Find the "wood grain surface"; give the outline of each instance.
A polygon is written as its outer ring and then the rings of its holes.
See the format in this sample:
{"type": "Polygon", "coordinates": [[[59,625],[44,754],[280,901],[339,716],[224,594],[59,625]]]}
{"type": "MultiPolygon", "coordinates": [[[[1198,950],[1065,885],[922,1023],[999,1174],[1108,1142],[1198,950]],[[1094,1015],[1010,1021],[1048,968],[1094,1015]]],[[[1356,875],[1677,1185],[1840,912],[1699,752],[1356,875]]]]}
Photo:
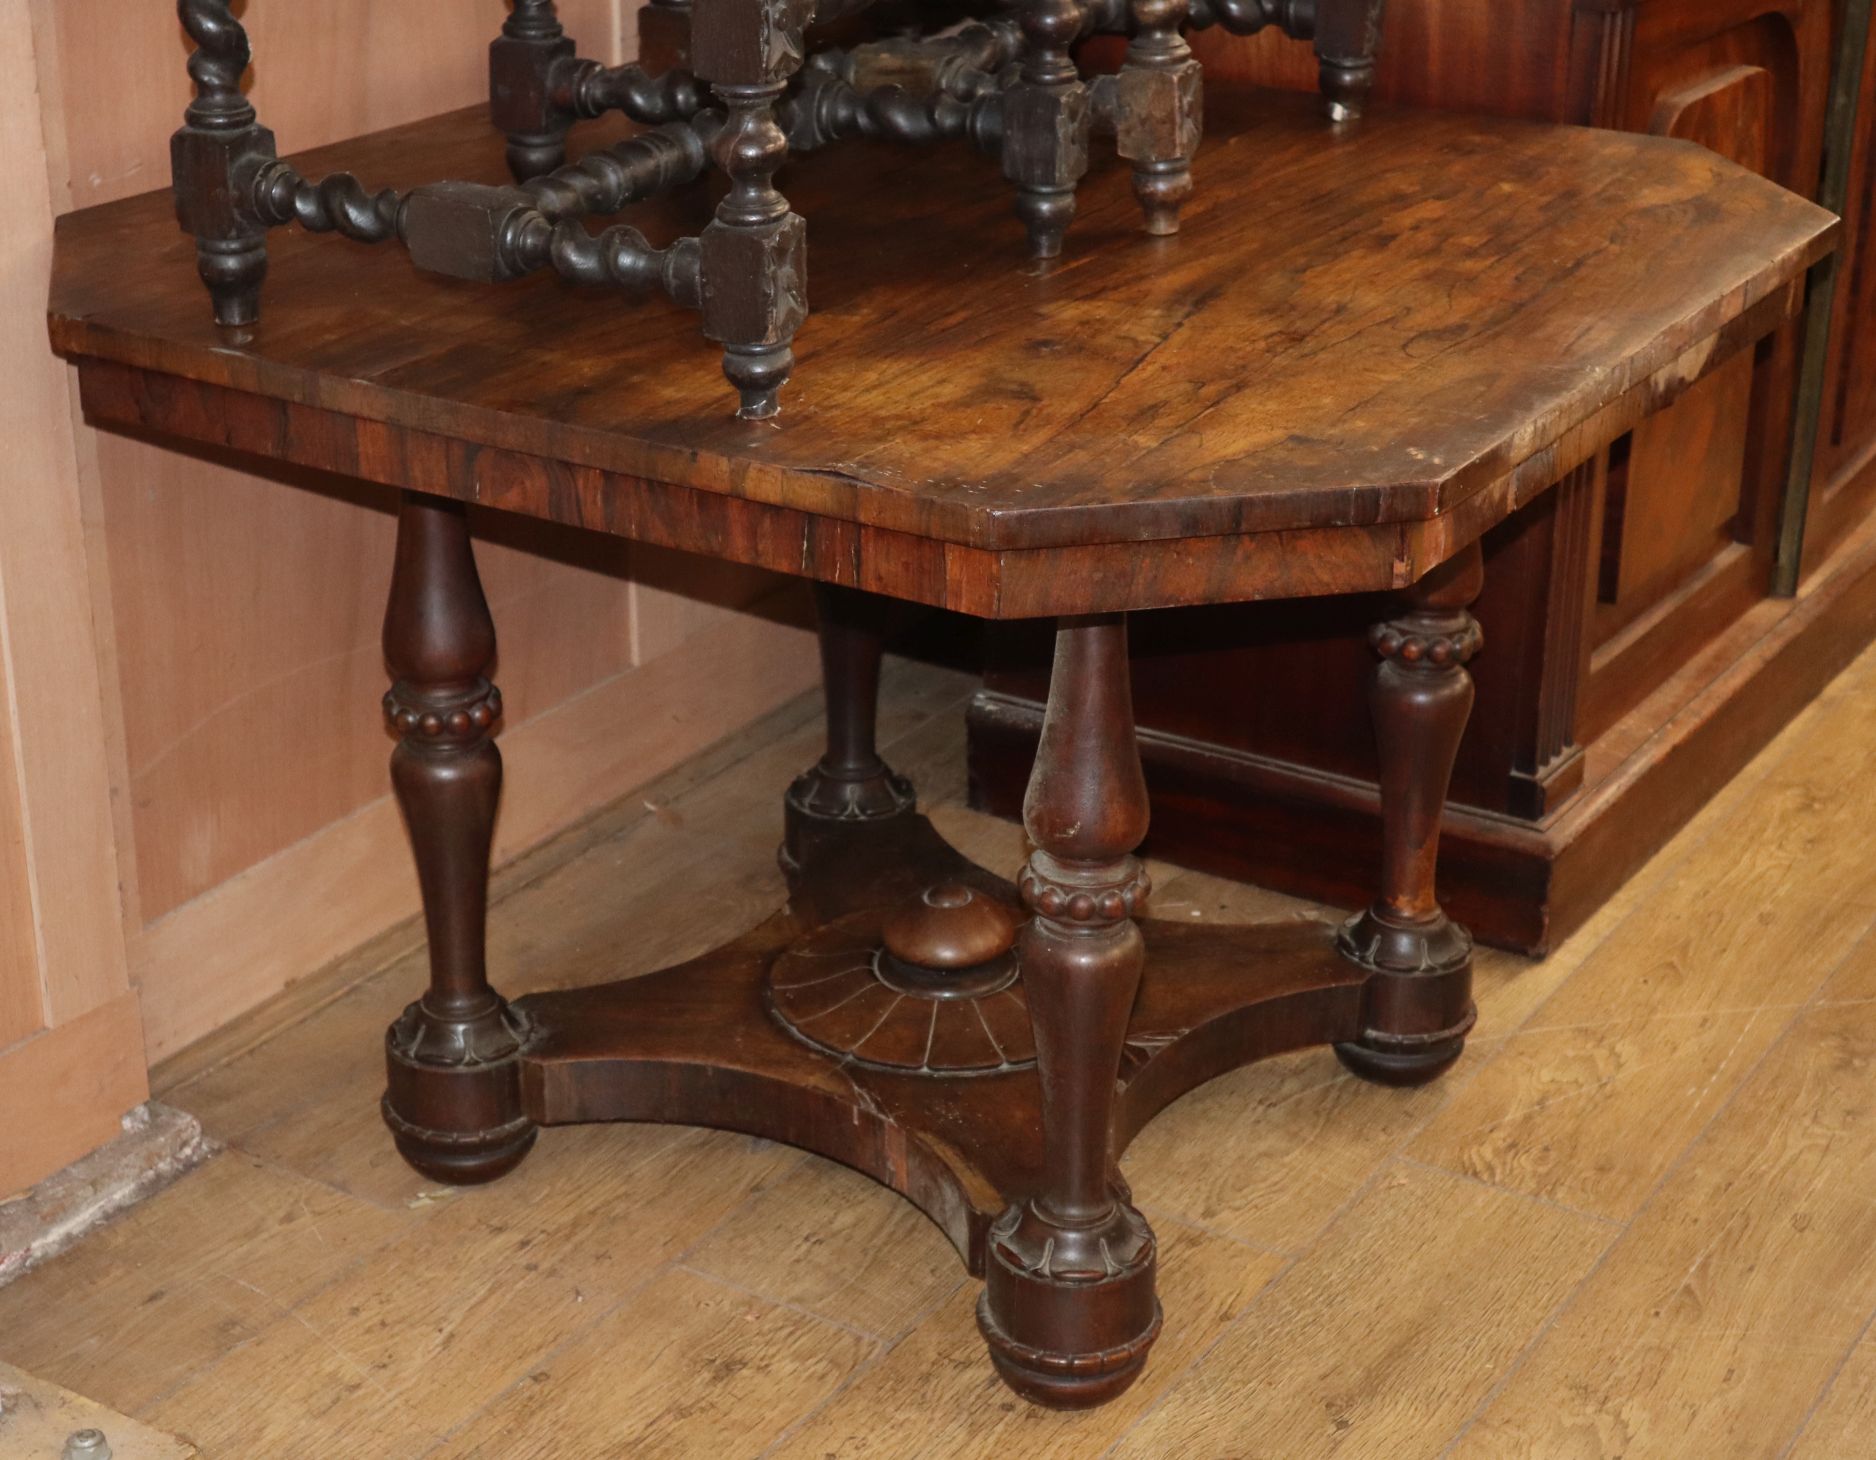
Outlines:
{"type": "MultiPolygon", "coordinates": [[[[1481,1030],[1451,1080],[1408,1093],[1363,1084],[1318,1050],[1231,1073],[1180,1103],[1130,1151],[1125,1168],[1161,1236],[1167,1330],[1138,1386],[1087,1415],[1046,1414],[1005,1394],[983,1364],[968,1282],[941,1233],[895,1195],[837,1166],[743,1138],[631,1125],[551,1131],[511,1180],[469,1193],[368,1181],[362,1153],[387,1145],[374,1108],[378,1028],[422,980],[407,947],[362,960],[318,1002],[303,991],[163,1073],[162,1097],[197,1114],[235,1149],[0,1293],[0,1347],[8,1361],[192,1440],[209,1460],[240,1460],[260,1441],[287,1455],[412,1456],[605,1454],[642,1435],[644,1453],[866,1460],[1167,1455],[1199,1460],[1565,1460],[1621,1454],[1653,1460],[1846,1460],[1866,1454],[1876,1362],[1870,1071],[1876,1060],[1876,936],[1869,903],[1824,946],[1795,935],[1778,950],[1713,936],[1683,955],[1769,1023],[1763,1059],[1693,1067],[1600,1123],[1649,1155],[1655,1172],[1632,1215],[1598,1216],[1572,1198],[1600,1188],[1609,1146],[1570,1138],[1555,1161],[1589,1174],[1532,1193],[1513,1166],[1481,1170],[1410,1142],[1433,1119],[1458,1129],[1579,1101],[1579,1054],[1644,1021],[1663,1059],[1682,1046],[1648,928],[1713,921],[1717,848],[1765,841],[1769,872],[1801,847],[1819,876],[1728,887],[1779,922],[1827,917],[1868,846],[1843,837],[1838,795],[1803,769],[1834,741],[1861,741],[1876,703],[1876,653],[1867,654],[1555,956],[1540,965],[1496,953],[1480,961],[1481,1030]],[[1501,1061],[1530,1075],[1510,1106],[1491,1070],[1501,1061]],[[531,1292],[544,1317],[523,1313],[507,1290],[531,1292]],[[1527,1041],[1547,1050],[1547,1068],[1521,1059],[1527,1041]]],[[[783,895],[772,857],[776,788],[819,750],[818,702],[805,702],[625,800],[557,862],[500,877],[492,954],[513,988],[541,989],[657,967],[760,919],[783,895]]],[[[959,804],[964,677],[897,665],[888,672],[881,735],[891,762],[917,779],[945,832],[992,865],[1016,865],[1021,833],[959,804]]],[[[1304,910],[1273,894],[1153,861],[1158,915],[1199,925],[1304,910]]]]}
{"type": "MultiPolygon", "coordinates": [[[[418,276],[397,252],[279,234],[262,324],[245,344],[216,334],[164,197],[150,195],[62,220],[52,302],[54,343],[87,365],[85,401],[92,415],[575,524],[1000,616],[1087,611],[1094,589],[1063,596],[1050,579],[1095,579],[1106,607],[1342,591],[1409,581],[1783,317],[1793,279],[1830,245],[1829,215],[1702,150],[1663,140],[1410,112],[1380,115],[1345,137],[1325,130],[1307,99],[1221,89],[1214,99],[1198,194],[1177,239],[1140,236],[1124,168],[1090,177],[1074,247],[1054,266],[1027,265],[976,159],[934,150],[916,192],[897,185],[906,155],[886,147],[837,148],[790,171],[789,195],[812,224],[814,317],[799,340],[800,369],[780,423],[735,422],[689,317],[655,303],[630,306],[539,278],[498,289],[418,276]]],[[[351,166],[378,184],[499,175],[501,147],[478,113],[460,113],[313,153],[307,171],[351,166]]],[[[646,232],[664,238],[700,224],[708,196],[691,190],[642,210],[646,232]]]]}

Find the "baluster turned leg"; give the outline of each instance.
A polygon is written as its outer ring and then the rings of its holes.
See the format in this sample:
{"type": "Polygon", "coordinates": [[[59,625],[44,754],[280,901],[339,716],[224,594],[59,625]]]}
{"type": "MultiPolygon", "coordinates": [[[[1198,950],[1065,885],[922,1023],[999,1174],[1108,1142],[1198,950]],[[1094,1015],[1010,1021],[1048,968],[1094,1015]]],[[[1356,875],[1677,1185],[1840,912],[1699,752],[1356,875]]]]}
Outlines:
{"type": "Polygon", "coordinates": [[[1315,29],[1315,47],[1319,63],[1320,87],[1331,119],[1339,123],[1360,118],[1374,82],[1386,0],[1320,0],[1315,29]]]}
{"type": "Polygon", "coordinates": [[[1075,189],[1088,167],[1088,141],[1092,122],[1089,95],[1070,50],[1082,25],[1082,11],[1076,0],[1027,0],[1020,15],[1025,41],[1020,80],[1005,94],[1002,159],[1005,176],[1018,187],[1016,210],[1027,228],[1031,254],[1040,260],[1059,256],[1065,234],[1076,210],[1075,189]]]}
{"type": "Polygon", "coordinates": [[[264,226],[243,199],[259,169],[276,156],[273,132],[258,124],[257,113],[240,88],[251,57],[247,34],[233,16],[230,0],[178,0],[178,17],[196,48],[188,63],[196,94],[186,111],[184,127],[172,137],[172,170],[177,217],[184,231],[195,236],[200,275],[210,292],[218,325],[245,327],[257,321],[260,291],[268,269],[264,226]]]}
{"type": "Polygon", "coordinates": [[[566,161],[566,139],[574,117],[557,97],[557,84],[576,56],[576,45],[566,34],[557,16],[555,0],[511,0],[512,8],[499,37],[491,43],[489,55],[491,118],[496,128],[507,136],[507,161],[518,183],[550,172],[566,161]]]}
{"type": "Polygon", "coordinates": [[[692,47],[696,71],[712,85],[728,116],[715,144],[716,159],[730,180],[731,188],[700,237],[704,336],[724,346],[723,370],[740,395],[742,419],[767,419],[779,411],[778,394],[793,368],[792,339],[806,318],[806,226],[772,182],[788,153],[787,138],[775,119],[774,108],[804,58],[804,31],[813,7],[804,0],[694,0],[692,47]]]}
{"type": "Polygon", "coordinates": [[[1336,1047],[1344,1063],[1357,1074],[1383,1083],[1409,1085],[1431,1081],[1457,1061],[1475,1015],[1471,998],[1472,943],[1468,932],[1449,918],[1436,900],[1435,883],[1440,821],[1459,744],[1475,694],[1465,663],[1482,647],[1482,634],[1468,609],[1483,587],[1482,557],[1476,541],[1407,590],[1405,612],[1376,626],[1369,637],[1382,657],[1370,693],[1379,751],[1384,843],[1380,896],[1340,934],[1343,954],[1372,973],[1363,995],[1363,1037],[1336,1047]]]}
{"type": "Polygon", "coordinates": [[[875,821],[907,814],[915,808],[916,798],[911,782],[893,772],[876,750],[878,692],[885,639],[902,613],[898,604],[868,593],[826,584],[815,585],[826,714],[826,751],[817,764],[795,780],[786,795],[786,828],[781,861],[791,880],[800,873],[805,822],[875,821]]]}
{"type": "Polygon", "coordinates": [[[1181,32],[1188,12],[1187,0],[1133,0],[1132,9],[1137,29],[1117,80],[1116,140],[1118,154],[1133,164],[1134,192],[1144,210],[1148,234],[1164,237],[1178,232],[1180,208],[1193,192],[1191,165],[1202,131],[1202,69],[1181,32]]]}
{"type": "Polygon", "coordinates": [[[430,1178],[455,1184],[492,1180],[513,1168],[533,1145],[535,1128],[521,1111],[517,1060],[527,1034],[522,1020],[488,984],[485,957],[488,863],[503,768],[491,731],[501,712],[500,693],[485,677],[495,651],[494,628],[477,575],[465,511],[455,503],[406,492],[401,508],[394,573],[384,627],[384,653],[395,683],[383,702],[390,725],[400,738],[391,760],[393,786],[407,821],[419,874],[429,946],[430,988],[388,1031],[385,1118],[405,1159],[430,1178]]]}
{"type": "Polygon", "coordinates": [[[1126,1030],[1142,972],[1145,944],[1132,918],[1149,885],[1134,851],[1148,828],[1148,803],[1134,736],[1124,616],[1064,620],[1058,631],[1050,694],[1023,820],[1035,849],[1021,878],[1022,896],[1034,915],[1020,937],[1021,970],[1035,1035],[1042,1104],[1043,1156],[1039,1189],[1002,1215],[990,1233],[979,1322],[1000,1373],[1018,1393],[1052,1407],[1082,1407],[1106,1402],[1134,1381],[1159,1330],[1155,1237],[1120,1183],[1111,1155],[1112,1106],[1126,1030]]]}

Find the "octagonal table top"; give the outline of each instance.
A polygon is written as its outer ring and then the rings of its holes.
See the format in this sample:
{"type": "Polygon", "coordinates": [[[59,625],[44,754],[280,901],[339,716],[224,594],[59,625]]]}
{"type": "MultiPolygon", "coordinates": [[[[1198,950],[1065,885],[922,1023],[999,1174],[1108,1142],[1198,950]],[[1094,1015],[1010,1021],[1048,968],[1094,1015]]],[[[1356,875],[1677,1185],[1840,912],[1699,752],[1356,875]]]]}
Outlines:
{"type": "MultiPolygon", "coordinates": [[[[791,163],[778,181],[809,225],[809,317],[777,420],[743,423],[692,313],[541,277],[489,286],[418,274],[401,250],[276,230],[260,325],[241,338],[218,330],[164,191],[61,218],[49,306],[54,346],[77,363],[92,418],[993,616],[1085,612],[1380,588],[1413,580],[1794,310],[1803,271],[1831,247],[1836,222],[1823,210],[1697,147],[1666,139],[1426,112],[1379,112],[1351,129],[1331,129],[1312,98],[1214,86],[1183,232],[1165,240],[1142,233],[1126,166],[1101,145],[1061,260],[1030,263],[996,164],[963,148],[843,144],[791,163]]],[[[345,167],[375,187],[456,178],[503,181],[502,144],[476,108],[318,150],[296,160],[309,177],[345,167]]],[[[623,215],[656,243],[702,228],[712,199],[701,185],[623,215]]],[[[624,133],[622,121],[576,130],[575,153],[624,133]]]]}

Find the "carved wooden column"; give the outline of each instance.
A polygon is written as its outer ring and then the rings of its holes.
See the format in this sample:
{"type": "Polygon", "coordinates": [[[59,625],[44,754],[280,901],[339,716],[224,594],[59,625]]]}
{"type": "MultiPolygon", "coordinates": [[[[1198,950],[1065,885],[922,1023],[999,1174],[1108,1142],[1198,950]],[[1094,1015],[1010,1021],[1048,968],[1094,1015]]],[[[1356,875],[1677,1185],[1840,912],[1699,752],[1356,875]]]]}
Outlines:
{"type": "Polygon", "coordinates": [[[1020,935],[1020,961],[1034,1034],[1041,1092],[1044,1150],[1039,1185],[1032,1198],[1007,1210],[991,1230],[979,1322],[1000,1373],[1017,1392],[1043,1405],[1079,1407],[1102,1403],[1125,1389],[1138,1374],[1161,1325],[1155,1286],[1156,1242],[1145,1220],[1130,1202],[1111,1156],[1111,1115],[1121,1053],[1143,966],[1144,944],[1133,917],[1149,889],[1144,869],[1132,853],[1147,832],[1148,803],[1134,736],[1124,616],[1065,619],[1058,629],[1049,701],[1023,820],[1035,849],[1021,877],[1021,893],[1033,916],[1020,935]]]}
{"type": "Polygon", "coordinates": [[[1343,954],[1373,974],[1364,991],[1362,1039],[1337,1046],[1338,1055],[1355,1073],[1387,1084],[1418,1084],[1435,1078],[1457,1060],[1475,1016],[1471,998],[1472,939],[1439,907],[1435,887],[1440,821],[1458,748],[1475,694],[1466,664],[1482,647],[1482,633],[1468,609],[1484,586],[1481,550],[1476,540],[1406,591],[1404,612],[1376,626],[1369,637],[1382,658],[1370,693],[1378,746],[1384,842],[1380,895],[1370,907],[1347,924],[1340,935],[1343,954]]]}
{"type": "Polygon", "coordinates": [[[1116,140],[1118,154],[1132,163],[1134,191],[1144,210],[1148,234],[1164,236],[1178,232],[1180,208],[1193,192],[1191,161],[1200,140],[1202,121],[1202,69],[1182,34],[1188,11],[1188,0],[1133,0],[1131,8],[1137,29],[1117,80],[1116,140]]]}
{"type": "Polygon", "coordinates": [[[259,169],[276,156],[273,133],[258,124],[257,113],[240,88],[251,57],[247,35],[232,13],[230,0],[178,0],[178,15],[195,48],[188,65],[196,93],[185,114],[185,125],[172,138],[172,170],[177,216],[183,230],[196,238],[199,273],[211,294],[217,324],[245,327],[257,321],[259,295],[267,270],[265,227],[242,201],[259,169]]]}
{"type": "Polygon", "coordinates": [[[400,738],[391,760],[394,789],[407,821],[419,873],[429,945],[430,985],[387,1033],[388,1086],[382,1110],[400,1151],[417,1170],[437,1181],[470,1183],[492,1180],[513,1168],[532,1146],[536,1131],[519,1106],[518,1055],[528,1036],[525,1023],[488,984],[485,961],[488,862],[503,769],[491,732],[502,711],[500,693],[485,677],[495,651],[494,627],[478,579],[464,507],[457,503],[408,492],[403,496],[394,571],[384,627],[384,653],[395,682],[384,702],[387,721],[400,738]]]}
{"type": "Polygon", "coordinates": [[[1315,23],[1315,47],[1319,62],[1321,91],[1332,121],[1348,121],[1360,118],[1374,82],[1386,0],[1319,0],[1315,23]]]}
{"type": "Polygon", "coordinates": [[[1077,0],[1025,0],[1020,18],[1026,41],[1020,77],[1005,95],[1002,161],[1005,175],[1019,190],[1015,209],[1027,228],[1031,255],[1040,259],[1057,257],[1076,208],[1075,189],[1088,167],[1088,143],[1091,125],[1088,93],[1070,49],[1080,33],[1083,16],[1077,0]]]}
{"type": "Polygon", "coordinates": [[[514,179],[522,182],[552,171],[566,161],[566,139],[574,117],[556,96],[556,83],[565,67],[575,59],[576,48],[558,20],[555,0],[511,0],[512,8],[499,37],[491,44],[489,53],[491,120],[508,139],[507,157],[514,179]]]}
{"type": "Polygon", "coordinates": [[[906,610],[895,602],[856,590],[818,582],[815,586],[827,727],[826,751],[816,765],[795,780],[787,794],[782,865],[792,878],[800,869],[804,819],[824,821],[875,821],[912,813],[917,800],[911,782],[893,772],[876,750],[876,728],[879,681],[885,640],[906,610]]]}
{"type": "Polygon", "coordinates": [[[792,339],[806,317],[806,224],[772,183],[789,147],[773,110],[804,57],[804,31],[813,11],[809,0],[696,0],[693,10],[692,53],[697,74],[709,82],[728,115],[715,143],[715,156],[732,184],[701,237],[703,327],[706,337],[724,346],[723,372],[741,394],[740,417],[762,420],[777,414],[779,391],[793,369],[792,339]]]}

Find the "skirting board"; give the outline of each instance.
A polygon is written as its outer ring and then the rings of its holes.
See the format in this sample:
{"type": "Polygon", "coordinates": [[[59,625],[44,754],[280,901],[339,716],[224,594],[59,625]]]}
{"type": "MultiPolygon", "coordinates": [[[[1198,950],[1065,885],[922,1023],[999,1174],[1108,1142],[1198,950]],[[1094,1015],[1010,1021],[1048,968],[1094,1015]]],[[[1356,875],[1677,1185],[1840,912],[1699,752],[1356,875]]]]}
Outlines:
{"type": "MultiPolygon", "coordinates": [[[[142,994],[145,1043],[153,1064],[420,910],[415,874],[399,810],[388,794],[166,915],[132,940],[132,976],[142,994]]],[[[668,652],[502,734],[505,786],[494,859],[503,863],[811,686],[818,680],[818,651],[811,631],[733,613],[668,652]]]]}
{"type": "Polygon", "coordinates": [[[5,1111],[6,1135],[0,1142],[0,1197],[22,1191],[119,1135],[121,1117],[148,1097],[147,1070],[143,1056],[137,994],[131,990],[57,1027],[43,1030],[0,1052],[0,1111],[5,1111]]]}
{"type": "Polygon", "coordinates": [[[138,1106],[122,1117],[116,1137],[0,1205],[0,1286],[12,1282],[39,1264],[57,1255],[125,1208],[152,1195],[211,1156],[218,1146],[205,1136],[196,1118],[180,1110],[151,1101],[138,1106]]]}

